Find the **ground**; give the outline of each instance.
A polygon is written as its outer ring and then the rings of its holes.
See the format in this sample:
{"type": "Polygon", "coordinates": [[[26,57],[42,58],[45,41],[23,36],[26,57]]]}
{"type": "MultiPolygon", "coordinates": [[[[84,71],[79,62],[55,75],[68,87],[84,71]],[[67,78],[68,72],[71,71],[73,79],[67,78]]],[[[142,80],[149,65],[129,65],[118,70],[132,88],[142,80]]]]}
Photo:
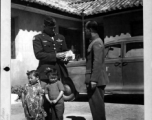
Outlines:
{"type": "MultiPolygon", "coordinates": [[[[141,104],[125,103],[109,102],[109,101],[105,103],[106,113],[107,120],[144,120],[144,106],[145,105],[141,104]]],[[[90,110],[88,102],[85,100],[86,101],[81,101],[65,102],[65,109],[64,116],[64,120],[92,120],[92,116],[90,110]]],[[[21,102],[11,104],[11,120],[25,120],[25,119],[21,102]]],[[[120,98],[119,99],[120,101],[120,98]]]]}

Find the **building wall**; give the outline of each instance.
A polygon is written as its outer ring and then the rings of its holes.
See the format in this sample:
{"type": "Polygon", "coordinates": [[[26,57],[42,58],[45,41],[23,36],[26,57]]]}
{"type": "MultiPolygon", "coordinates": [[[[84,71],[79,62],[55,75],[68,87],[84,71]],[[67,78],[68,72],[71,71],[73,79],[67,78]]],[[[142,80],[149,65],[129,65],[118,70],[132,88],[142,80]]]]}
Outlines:
{"type": "MultiPolygon", "coordinates": [[[[32,70],[36,69],[38,65],[38,61],[35,57],[33,52],[33,48],[32,43],[33,36],[41,32],[43,28],[43,21],[45,17],[44,15],[40,14],[38,14],[21,10],[12,8],[11,11],[11,16],[14,20],[15,18],[15,35],[14,39],[13,37],[11,38],[16,40],[13,40],[15,45],[15,58],[11,59],[11,80],[12,86],[17,85],[22,85],[25,83],[27,83],[27,78],[26,74],[27,70],[32,70]]],[[[73,21],[60,19],[58,18],[56,18],[56,19],[58,26],[60,26],[68,28],[77,28],[81,26],[81,23],[73,21]]],[[[57,31],[58,33],[58,29],[57,27],[57,31]]]]}
{"type": "Polygon", "coordinates": [[[132,36],[144,35],[143,34],[143,11],[141,10],[137,11],[132,11],[121,14],[117,14],[109,16],[105,16],[103,19],[104,32],[104,36],[111,37],[109,36],[116,37],[114,36],[118,35],[120,36],[123,32],[123,34],[127,34],[127,33],[131,35],[132,36]]]}
{"type": "MultiPolygon", "coordinates": [[[[139,36],[143,35],[143,11],[141,8],[140,10],[128,11],[129,12],[116,13],[103,16],[93,18],[91,18],[95,20],[99,23],[100,27],[98,28],[100,28],[99,33],[100,31],[100,35],[102,39],[108,38],[112,38],[112,39],[119,36],[126,35],[126,34],[132,36],[139,36]]],[[[88,20],[90,20],[89,18],[88,20]]]]}

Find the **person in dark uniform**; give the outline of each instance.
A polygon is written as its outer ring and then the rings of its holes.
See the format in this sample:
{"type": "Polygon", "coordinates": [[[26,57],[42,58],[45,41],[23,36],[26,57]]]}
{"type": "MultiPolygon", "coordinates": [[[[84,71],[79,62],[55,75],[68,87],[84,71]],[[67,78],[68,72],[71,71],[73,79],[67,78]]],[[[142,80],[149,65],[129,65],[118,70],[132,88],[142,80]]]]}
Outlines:
{"type": "MultiPolygon", "coordinates": [[[[37,70],[40,74],[40,80],[42,88],[45,88],[48,82],[48,79],[45,73],[46,68],[50,67],[51,68],[56,68],[58,72],[58,74],[61,79],[63,84],[64,84],[64,78],[68,77],[68,73],[66,68],[65,65],[65,63],[69,62],[66,60],[66,61],[64,60],[65,56],[64,52],[68,50],[67,47],[64,36],[57,33],[55,33],[56,23],[55,19],[51,17],[46,17],[48,18],[44,19],[44,27],[43,32],[35,36],[34,35],[33,42],[33,46],[35,57],[39,60],[39,64],[37,70]]],[[[44,101],[44,107],[46,111],[47,112],[48,112],[47,105],[47,100],[44,101]]],[[[45,97],[43,98],[45,99],[45,97]]]]}
{"type": "Polygon", "coordinates": [[[94,120],[106,120],[105,110],[104,97],[104,90],[106,86],[109,81],[108,77],[106,73],[104,59],[104,45],[101,39],[98,34],[98,25],[96,21],[88,21],[85,25],[85,29],[86,39],[90,39],[90,43],[87,50],[86,65],[86,75],[85,82],[87,87],[87,91],[88,95],[89,103],[93,119],[94,120]]]}
{"type": "Polygon", "coordinates": [[[64,61],[65,54],[63,52],[67,51],[68,50],[67,47],[64,36],[57,33],[55,33],[56,23],[55,19],[51,17],[49,17],[44,20],[44,29],[42,33],[35,36],[34,35],[33,41],[33,45],[35,57],[39,60],[39,64],[37,70],[40,74],[40,78],[42,87],[43,87],[47,84],[48,80],[47,77],[44,72],[45,71],[47,67],[54,68],[56,68],[58,72],[59,76],[59,77],[63,78],[68,76],[67,68],[66,70],[65,63],[68,61],[64,61]]]}

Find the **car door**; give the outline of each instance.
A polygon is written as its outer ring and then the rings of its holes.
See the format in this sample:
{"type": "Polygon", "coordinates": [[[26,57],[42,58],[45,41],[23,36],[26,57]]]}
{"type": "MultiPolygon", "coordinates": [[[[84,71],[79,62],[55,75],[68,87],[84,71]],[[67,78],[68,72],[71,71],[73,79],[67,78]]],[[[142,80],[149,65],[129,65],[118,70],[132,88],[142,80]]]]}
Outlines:
{"type": "Polygon", "coordinates": [[[122,70],[121,66],[122,60],[122,47],[121,49],[122,44],[120,43],[115,43],[111,44],[105,45],[105,55],[106,71],[108,75],[109,79],[109,81],[110,81],[106,88],[106,92],[114,93],[117,92],[121,92],[123,83],[122,82],[122,70]]]}
{"type": "Polygon", "coordinates": [[[124,43],[124,54],[122,66],[123,74],[123,85],[124,83],[123,91],[127,93],[133,93],[131,94],[139,93],[143,93],[143,83],[144,85],[143,80],[144,79],[143,72],[143,42],[141,41],[130,41],[132,42],[128,42],[124,43]]]}

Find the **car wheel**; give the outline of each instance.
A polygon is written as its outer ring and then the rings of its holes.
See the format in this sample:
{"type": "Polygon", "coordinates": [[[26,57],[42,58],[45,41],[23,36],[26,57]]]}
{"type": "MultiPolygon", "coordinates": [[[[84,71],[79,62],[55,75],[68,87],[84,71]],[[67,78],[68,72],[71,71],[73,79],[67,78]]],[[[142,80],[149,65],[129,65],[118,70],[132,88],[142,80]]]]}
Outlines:
{"type": "Polygon", "coordinates": [[[78,93],[76,90],[74,85],[72,81],[68,76],[67,78],[65,78],[63,83],[65,91],[64,90],[64,94],[63,97],[65,101],[73,101],[76,97],[78,93]]]}

